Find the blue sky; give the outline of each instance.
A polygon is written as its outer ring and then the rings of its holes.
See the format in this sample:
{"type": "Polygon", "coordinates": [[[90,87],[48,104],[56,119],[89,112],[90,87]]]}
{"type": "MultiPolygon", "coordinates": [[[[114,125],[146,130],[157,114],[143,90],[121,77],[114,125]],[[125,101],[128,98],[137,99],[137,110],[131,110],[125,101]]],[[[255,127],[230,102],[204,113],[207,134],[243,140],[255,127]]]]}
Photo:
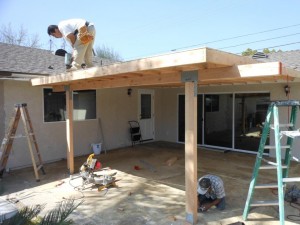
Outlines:
{"type": "MultiPolygon", "coordinates": [[[[120,54],[124,60],[139,58],[192,48],[209,47],[233,53],[240,53],[248,48],[259,49],[267,47],[280,46],[274,49],[289,50],[300,49],[300,43],[292,44],[300,41],[300,0],[294,0],[206,0],[148,0],[111,0],[107,1],[99,0],[71,0],[0,0],[0,26],[11,24],[12,29],[17,30],[22,26],[27,29],[29,34],[38,34],[44,49],[50,49],[49,38],[46,31],[49,24],[56,24],[63,19],[78,18],[83,18],[95,24],[97,32],[95,47],[105,45],[120,54]]],[[[61,40],[53,40],[53,50],[61,47],[61,40]]]]}

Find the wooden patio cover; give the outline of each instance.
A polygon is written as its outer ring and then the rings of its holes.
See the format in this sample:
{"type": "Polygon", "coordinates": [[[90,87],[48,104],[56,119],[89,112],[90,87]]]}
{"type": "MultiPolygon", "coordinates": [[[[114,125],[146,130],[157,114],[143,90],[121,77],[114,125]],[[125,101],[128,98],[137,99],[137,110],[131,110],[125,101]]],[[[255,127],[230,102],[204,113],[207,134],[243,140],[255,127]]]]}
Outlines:
{"type": "Polygon", "coordinates": [[[204,85],[216,85],[245,83],[284,82],[300,77],[300,73],[290,69],[284,68],[280,62],[260,63],[250,58],[236,55],[208,48],[198,49],[171,53],[163,55],[112,64],[101,67],[96,67],[53,76],[32,79],[31,81],[33,86],[50,86],[57,91],[66,91],[67,111],[67,118],[66,122],[68,151],[68,167],[72,175],[74,171],[73,128],[73,103],[72,90],[81,90],[122,87],[145,86],[152,87],[163,86],[172,87],[181,86],[185,86],[185,169],[186,203],[186,220],[191,224],[197,224],[197,87],[204,85]]]}

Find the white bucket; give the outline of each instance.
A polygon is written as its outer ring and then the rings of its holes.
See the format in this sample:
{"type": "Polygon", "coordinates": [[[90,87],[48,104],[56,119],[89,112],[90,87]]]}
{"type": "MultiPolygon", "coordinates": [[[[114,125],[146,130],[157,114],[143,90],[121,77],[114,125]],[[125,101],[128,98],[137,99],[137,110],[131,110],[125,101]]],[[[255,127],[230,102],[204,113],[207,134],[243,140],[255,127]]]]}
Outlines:
{"type": "Polygon", "coordinates": [[[101,144],[103,143],[98,143],[94,144],[91,144],[91,146],[95,155],[99,155],[101,152],[101,144]]]}

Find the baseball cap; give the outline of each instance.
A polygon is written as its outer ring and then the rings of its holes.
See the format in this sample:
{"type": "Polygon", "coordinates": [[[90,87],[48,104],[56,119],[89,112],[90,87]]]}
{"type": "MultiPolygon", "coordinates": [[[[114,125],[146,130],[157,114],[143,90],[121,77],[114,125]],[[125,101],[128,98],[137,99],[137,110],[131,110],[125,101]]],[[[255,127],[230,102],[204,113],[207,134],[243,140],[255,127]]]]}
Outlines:
{"type": "Polygon", "coordinates": [[[198,187],[197,192],[202,195],[206,194],[206,193],[210,187],[211,186],[211,182],[209,178],[201,178],[201,181],[200,179],[198,187]]]}

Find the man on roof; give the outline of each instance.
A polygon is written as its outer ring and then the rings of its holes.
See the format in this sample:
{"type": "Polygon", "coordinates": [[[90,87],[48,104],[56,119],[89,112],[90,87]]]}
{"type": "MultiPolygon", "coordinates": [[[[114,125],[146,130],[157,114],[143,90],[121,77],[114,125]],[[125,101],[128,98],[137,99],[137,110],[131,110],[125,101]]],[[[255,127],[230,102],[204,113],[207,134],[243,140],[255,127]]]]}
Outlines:
{"type": "Polygon", "coordinates": [[[198,180],[198,186],[197,190],[198,194],[198,212],[204,212],[214,206],[220,210],[224,210],[225,208],[225,191],[223,182],[221,178],[215,175],[214,175],[209,174],[202,177],[198,180]]]}
{"type": "Polygon", "coordinates": [[[81,69],[82,64],[85,64],[87,69],[88,68],[93,66],[92,57],[93,59],[93,47],[96,33],[95,28],[93,24],[83,19],[68,19],[70,20],[65,20],[58,23],[58,25],[49,25],[48,28],[47,33],[52,36],[56,38],[64,38],[68,42],[69,42],[73,49],[72,57],[73,61],[72,60],[71,68],[67,71],[72,71],[76,70],[81,69]]]}

